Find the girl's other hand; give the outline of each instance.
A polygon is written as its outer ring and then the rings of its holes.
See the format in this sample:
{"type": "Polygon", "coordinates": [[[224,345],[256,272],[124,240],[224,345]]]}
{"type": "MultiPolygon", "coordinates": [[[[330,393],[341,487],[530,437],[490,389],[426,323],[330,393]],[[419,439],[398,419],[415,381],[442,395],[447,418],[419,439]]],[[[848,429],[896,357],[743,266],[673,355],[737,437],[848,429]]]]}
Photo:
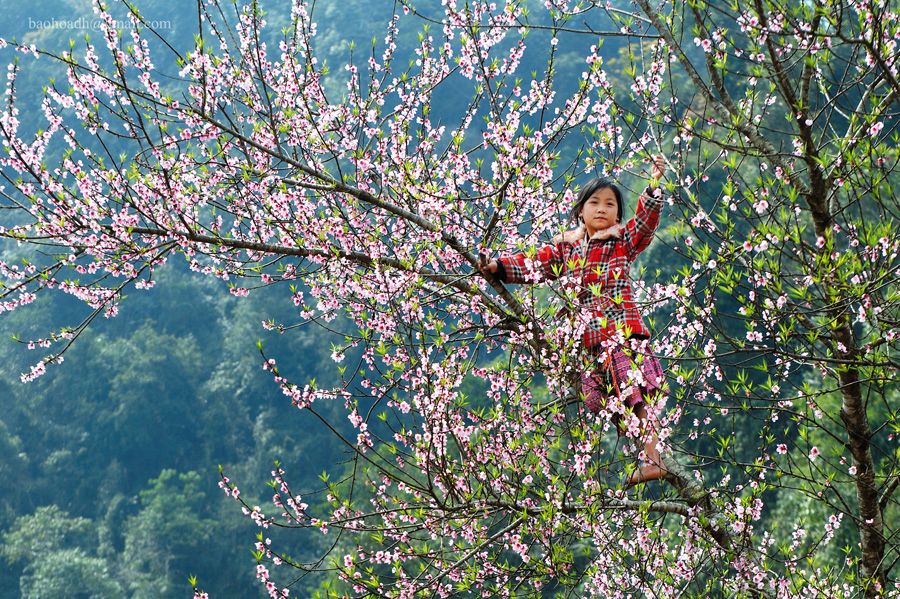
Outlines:
{"type": "Polygon", "coordinates": [[[498,268],[498,264],[496,260],[491,260],[490,262],[479,264],[479,269],[484,275],[491,274],[491,275],[496,274],[498,268]]]}

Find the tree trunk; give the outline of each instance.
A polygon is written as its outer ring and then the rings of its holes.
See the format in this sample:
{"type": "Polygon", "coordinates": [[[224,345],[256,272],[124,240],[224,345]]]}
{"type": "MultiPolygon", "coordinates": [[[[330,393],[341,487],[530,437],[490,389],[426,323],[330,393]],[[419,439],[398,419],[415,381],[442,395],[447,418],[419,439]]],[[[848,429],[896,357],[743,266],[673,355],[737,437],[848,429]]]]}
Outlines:
{"type": "MultiPolygon", "coordinates": [[[[883,565],[885,545],[882,514],[875,479],[875,468],[870,445],[871,430],[862,397],[858,366],[849,364],[841,368],[839,376],[842,398],[841,418],[846,428],[853,465],[856,469],[855,479],[860,512],[858,522],[861,551],[861,574],[865,580],[865,592],[867,597],[877,596],[879,588],[883,589],[885,584],[883,565]]],[[[854,335],[845,317],[841,317],[844,321],[835,333],[835,338],[847,348],[840,356],[854,361],[858,356],[854,335]]]]}

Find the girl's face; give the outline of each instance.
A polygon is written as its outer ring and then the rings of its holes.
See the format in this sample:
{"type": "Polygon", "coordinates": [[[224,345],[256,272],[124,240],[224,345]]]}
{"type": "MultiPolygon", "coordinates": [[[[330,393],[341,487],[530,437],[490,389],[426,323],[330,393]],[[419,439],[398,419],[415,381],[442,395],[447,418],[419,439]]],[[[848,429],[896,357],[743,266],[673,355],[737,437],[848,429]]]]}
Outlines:
{"type": "Polygon", "coordinates": [[[615,194],[611,188],[601,188],[594,192],[585,203],[581,213],[588,235],[592,235],[595,232],[615,225],[617,221],[618,211],[618,205],[615,196],[615,194]]]}

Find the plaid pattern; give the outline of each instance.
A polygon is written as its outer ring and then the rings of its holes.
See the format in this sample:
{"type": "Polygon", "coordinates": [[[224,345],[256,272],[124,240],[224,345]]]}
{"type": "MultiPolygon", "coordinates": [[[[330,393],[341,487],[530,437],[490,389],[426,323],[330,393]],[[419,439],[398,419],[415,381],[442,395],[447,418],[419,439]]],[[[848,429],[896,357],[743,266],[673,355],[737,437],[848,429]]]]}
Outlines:
{"type": "Polygon", "coordinates": [[[605,406],[610,395],[629,394],[621,399],[626,407],[633,407],[655,395],[656,391],[664,389],[665,379],[660,362],[650,351],[648,340],[632,339],[623,347],[617,347],[610,352],[591,355],[591,364],[584,370],[581,379],[581,388],[587,408],[593,413],[597,413],[605,406]]]}
{"type": "Polygon", "coordinates": [[[565,276],[579,287],[579,301],[588,324],[582,342],[590,349],[615,336],[617,330],[622,331],[625,337],[650,337],[650,332],[634,302],[629,270],[631,262],[648,246],[659,223],[661,207],[663,203],[661,190],[657,190],[655,198],[646,192],[640,196],[635,214],[625,225],[620,238],[584,239],[579,243],[562,242],[540,248],[531,258],[525,253],[500,257],[507,283],[533,283],[565,276]]]}

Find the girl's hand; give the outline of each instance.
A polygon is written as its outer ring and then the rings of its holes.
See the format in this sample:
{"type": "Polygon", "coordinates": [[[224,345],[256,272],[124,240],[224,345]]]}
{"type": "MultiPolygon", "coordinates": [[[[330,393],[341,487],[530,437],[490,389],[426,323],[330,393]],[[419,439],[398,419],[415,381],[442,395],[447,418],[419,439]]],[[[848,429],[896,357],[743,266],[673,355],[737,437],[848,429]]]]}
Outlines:
{"type": "Polygon", "coordinates": [[[484,275],[491,274],[491,275],[496,274],[498,268],[498,264],[496,260],[491,260],[490,262],[479,264],[479,269],[484,275]]]}
{"type": "Polygon", "coordinates": [[[655,155],[651,169],[651,185],[655,187],[658,186],[659,179],[662,179],[665,173],[665,160],[663,155],[655,155]]]}

